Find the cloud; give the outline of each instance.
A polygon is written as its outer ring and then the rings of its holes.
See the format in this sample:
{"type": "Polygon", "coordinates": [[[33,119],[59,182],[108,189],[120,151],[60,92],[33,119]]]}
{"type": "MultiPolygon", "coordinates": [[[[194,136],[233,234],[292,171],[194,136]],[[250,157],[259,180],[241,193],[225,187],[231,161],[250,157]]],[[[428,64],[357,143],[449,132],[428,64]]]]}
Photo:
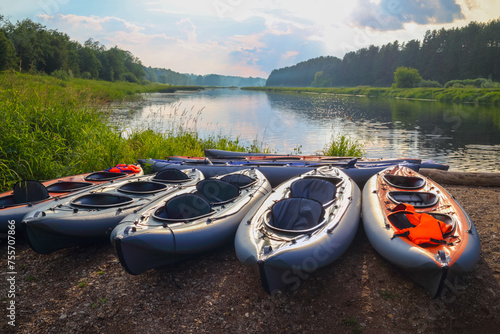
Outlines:
{"type": "Polygon", "coordinates": [[[373,29],[385,31],[402,29],[406,23],[413,23],[421,25],[450,23],[464,18],[461,7],[455,0],[378,0],[357,0],[358,4],[355,11],[351,12],[352,25],[363,27],[369,27],[373,29]]]}

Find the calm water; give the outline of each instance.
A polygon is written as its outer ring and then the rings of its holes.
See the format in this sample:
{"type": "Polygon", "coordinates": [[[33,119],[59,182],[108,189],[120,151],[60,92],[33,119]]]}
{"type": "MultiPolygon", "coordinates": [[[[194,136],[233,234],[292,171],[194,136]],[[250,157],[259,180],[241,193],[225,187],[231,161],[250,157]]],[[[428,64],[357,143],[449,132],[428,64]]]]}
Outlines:
{"type": "Polygon", "coordinates": [[[344,134],[364,145],[367,157],[380,158],[412,157],[449,164],[452,170],[485,171],[500,172],[500,168],[497,163],[500,159],[500,109],[484,106],[443,104],[436,102],[330,96],[315,94],[288,94],[257,92],[228,89],[216,89],[194,93],[148,94],[144,103],[138,107],[116,110],[115,118],[125,132],[132,128],[151,128],[157,131],[171,131],[181,124],[197,131],[204,137],[220,133],[240,138],[241,143],[249,144],[256,140],[281,153],[292,153],[298,147],[304,155],[322,150],[333,136],[344,134]]]}

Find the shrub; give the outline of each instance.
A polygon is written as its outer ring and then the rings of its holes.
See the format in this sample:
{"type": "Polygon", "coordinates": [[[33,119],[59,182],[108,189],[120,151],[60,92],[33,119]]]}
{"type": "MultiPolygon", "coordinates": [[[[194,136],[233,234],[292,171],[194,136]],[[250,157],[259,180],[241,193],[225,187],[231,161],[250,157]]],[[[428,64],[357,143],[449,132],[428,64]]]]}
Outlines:
{"type": "Polygon", "coordinates": [[[57,69],[51,73],[51,77],[52,76],[58,79],[65,81],[69,81],[72,76],[66,71],[62,69],[57,69]]]}
{"type": "Polygon", "coordinates": [[[422,78],[419,73],[417,69],[413,68],[403,67],[398,67],[394,73],[394,80],[397,88],[412,88],[417,86],[422,80],[422,78]]]}
{"type": "Polygon", "coordinates": [[[442,88],[442,86],[439,82],[431,80],[422,80],[418,85],[418,87],[427,88],[442,88]]]}

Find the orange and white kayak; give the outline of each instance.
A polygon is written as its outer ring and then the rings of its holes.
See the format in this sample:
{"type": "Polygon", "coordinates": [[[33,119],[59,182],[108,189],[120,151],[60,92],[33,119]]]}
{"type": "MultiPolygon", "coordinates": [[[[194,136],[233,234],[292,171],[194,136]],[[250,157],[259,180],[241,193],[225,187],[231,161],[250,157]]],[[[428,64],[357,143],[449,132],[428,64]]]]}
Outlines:
{"type": "Polygon", "coordinates": [[[433,298],[440,295],[447,281],[472,269],[477,262],[480,254],[480,242],[478,233],[471,219],[462,207],[442,186],[431,180],[404,166],[395,166],[386,169],[370,178],[363,190],[362,207],[364,229],[371,244],[379,254],[398,267],[417,283],[425,288],[433,298]]]}

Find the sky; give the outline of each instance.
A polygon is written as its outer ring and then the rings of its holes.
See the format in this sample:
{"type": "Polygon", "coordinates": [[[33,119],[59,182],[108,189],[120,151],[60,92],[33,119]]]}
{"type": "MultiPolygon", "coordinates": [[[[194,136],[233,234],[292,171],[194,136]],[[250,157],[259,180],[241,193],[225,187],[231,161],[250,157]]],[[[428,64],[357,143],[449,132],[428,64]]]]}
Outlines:
{"type": "Polygon", "coordinates": [[[485,22],[500,18],[500,0],[288,0],[132,0],[0,0],[0,14],[13,23],[25,19],[30,19],[52,29],[65,33],[82,44],[90,38],[109,48],[116,46],[129,51],[146,66],[166,68],[183,73],[247,76],[267,78],[272,70],[320,56],[334,56],[342,58],[345,53],[372,45],[380,46],[397,40],[401,43],[413,39],[422,40],[427,30],[466,26],[470,21],[485,22]]]}

